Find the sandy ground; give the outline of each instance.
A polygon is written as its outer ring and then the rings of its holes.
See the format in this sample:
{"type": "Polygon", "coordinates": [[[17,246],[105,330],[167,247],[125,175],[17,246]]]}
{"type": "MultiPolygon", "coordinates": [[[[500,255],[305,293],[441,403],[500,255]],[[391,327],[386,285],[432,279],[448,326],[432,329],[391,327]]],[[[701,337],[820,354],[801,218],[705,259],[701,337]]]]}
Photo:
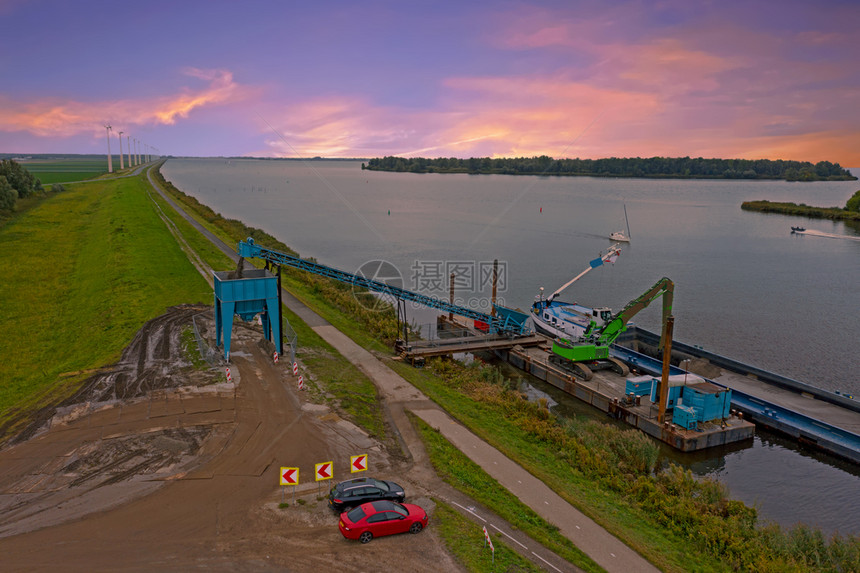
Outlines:
{"type": "Polygon", "coordinates": [[[233,326],[232,384],[225,381],[223,369],[193,370],[179,352],[179,334],[204,307],[178,307],[147,324],[129,346],[120,363],[91,378],[71,401],[39,413],[30,428],[0,450],[0,567],[5,571],[79,570],[170,571],[302,571],[336,569],[340,571],[460,571],[432,527],[433,504],[428,487],[435,477],[425,461],[418,465],[391,444],[381,444],[324,406],[309,403],[297,387],[285,361],[275,365],[258,329],[240,323],[233,326]],[[349,478],[349,455],[368,453],[373,475],[401,482],[407,489],[407,501],[421,505],[431,514],[431,526],[419,534],[378,538],[366,546],[343,539],[337,528],[337,517],[318,496],[313,477],[314,463],[335,461],[335,479],[323,483],[323,493],[336,481],[349,478]],[[294,495],[301,502],[280,509],[281,498],[292,501],[292,490],[277,486],[280,466],[300,467],[301,483],[294,495]]]}

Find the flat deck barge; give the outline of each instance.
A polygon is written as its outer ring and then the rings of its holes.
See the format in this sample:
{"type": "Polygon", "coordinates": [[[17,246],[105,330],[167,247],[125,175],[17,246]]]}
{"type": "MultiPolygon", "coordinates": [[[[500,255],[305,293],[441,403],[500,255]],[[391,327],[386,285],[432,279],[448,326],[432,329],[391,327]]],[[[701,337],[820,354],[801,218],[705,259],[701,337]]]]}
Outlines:
{"type": "MultiPolygon", "coordinates": [[[[706,351],[700,348],[673,341],[672,363],[685,363],[687,370],[672,366],[671,374],[693,373],[699,375],[708,383],[732,390],[731,401],[732,414],[724,419],[698,423],[695,429],[686,429],[670,422],[658,423],[657,404],[644,395],[633,399],[625,394],[627,377],[606,370],[594,372],[592,380],[585,381],[549,362],[551,339],[535,335],[527,338],[527,344],[489,345],[484,349],[522,370],[682,451],[688,452],[753,438],[755,424],[777,431],[814,447],[855,463],[860,463],[860,402],[843,395],[831,393],[706,351]]],[[[613,356],[626,362],[634,373],[660,376],[662,362],[637,350],[653,353],[660,336],[632,325],[612,349],[613,356]]],[[[462,324],[453,323],[443,318],[449,328],[456,326],[474,335],[483,334],[462,324]]]]}
{"type": "Polygon", "coordinates": [[[667,421],[663,425],[658,422],[658,406],[646,396],[641,396],[632,401],[625,394],[626,377],[605,370],[596,372],[591,380],[584,381],[548,362],[549,339],[544,347],[520,348],[516,347],[510,350],[499,350],[494,353],[514,366],[619,419],[655,438],[681,451],[689,452],[750,439],[754,436],[754,423],[734,415],[722,420],[699,423],[695,429],[687,429],[667,421]]]}
{"type": "MultiPolygon", "coordinates": [[[[830,392],[678,341],[673,341],[673,361],[691,363],[690,370],[705,377],[714,384],[732,389],[732,407],[757,424],[786,435],[806,444],[860,465],[860,402],[847,396],[830,392]]],[[[659,336],[641,328],[633,327],[618,340],[620,344],[615,346],[614,355],[636,368],[652,373],[659,371],[659,360],[633,350],[641,350],[649,355],[655,352],[659,336]]],[[[684,371],[673,367],[672,373],[684,371]]]]}

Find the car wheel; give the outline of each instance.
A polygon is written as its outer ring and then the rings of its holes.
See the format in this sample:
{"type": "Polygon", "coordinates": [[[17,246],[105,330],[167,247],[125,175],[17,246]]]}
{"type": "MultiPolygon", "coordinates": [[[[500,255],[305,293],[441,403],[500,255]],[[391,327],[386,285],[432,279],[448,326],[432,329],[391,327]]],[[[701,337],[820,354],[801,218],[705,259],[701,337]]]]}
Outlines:
{"type": "Polygon", "coordinates": [[[359,540],[362,544],[365,544],[369,542],[373,539],[373,535],[370,531],[365,531],[360,535],[359,540]]]}
{"type": "Polygon", "coordinates": [[[411,525],[411,526],[409,530],[410,533],[415,534],[419,533],[423,528],[423,526],[420,522],[416,522],[411,525]]]}

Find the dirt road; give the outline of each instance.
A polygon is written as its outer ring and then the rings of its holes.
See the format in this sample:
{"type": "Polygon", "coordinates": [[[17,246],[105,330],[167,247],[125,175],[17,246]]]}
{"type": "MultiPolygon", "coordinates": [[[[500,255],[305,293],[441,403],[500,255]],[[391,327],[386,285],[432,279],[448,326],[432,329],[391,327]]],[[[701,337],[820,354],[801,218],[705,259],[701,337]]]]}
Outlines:
{"type": "MultiPolygon", "coordinates": [[[[317,499],[317,488],[311,480],[314,463],[331,460],[345,469],[352,454],[369,452],[376,474],[396,473],[384,448],[322,406],[305,403],[282,365],[275,365],[259,343],[259,332],[239,324],[235,331],[232,369],[239,383],[161,389],[141,397],[62,409],[47,428],[28,440],[0,451],[0,550],[3,571],[76,570],[128,570],[303,571],[331,568],[356,571],[397,569],[407,563],[411,571],[459,570],[431,528],[419,534],[378,539],[366,546],[344,540],[336,528],[337,516],[317,499]],[[280,510],[281,492],[277,487],[279,466],[300,466],[304,484],[297,496],[308,503],[280,510]]],[[[432,510],[432,502],[419,491],[408,500],[432,510]]]]}

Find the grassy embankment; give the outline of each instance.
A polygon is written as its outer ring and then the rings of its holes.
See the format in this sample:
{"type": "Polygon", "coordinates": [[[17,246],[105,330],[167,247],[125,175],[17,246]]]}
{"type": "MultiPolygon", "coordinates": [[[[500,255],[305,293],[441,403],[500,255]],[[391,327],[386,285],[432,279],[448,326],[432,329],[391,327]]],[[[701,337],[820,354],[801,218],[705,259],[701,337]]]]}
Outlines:
{"type": "Polygon", "coordinates": [[[142,190],[144,183],[137,178],[69,185],[64,193],[28,199],[29,203],[0,229],[0,256],[5,264],[0,290],[3,358],[0,362],[0,439],[20,428],[29,412],[60,400],[72,393],[92,370],[117,361],[122,350],[145,321],[164,312],[167,307],[188,302],[208,302],[212,297],[204,279],[197,273],[164,227],[142,190]]]}
{"type": "MultiPolygon", "coordinates": [[[[619,432],[617,428],[603,424],[563,423],[537,410],[535,406],[523,400],[496,371],[478,366],[464,367],[452,363],[436,362],[422,372],[398,363],[390,364],[482,437],[522,464],[565,498],[667,571],[725,571],[741,569],[764,571],[824,571],[851,570],[860,567],[860,541],[838,537],[829,542],[818,532],[801,527],[786,533],[776,527],[756,528],[756,511],[739,502],[727,500],[724,491],[715,481],[698,481],[677,466],[655,475],[656,446],[637,431],[619,432]]],[[[305,303],[326,315],[348,311],[350,294],[334,288],[322,299],[318,295],[326,289],[317,285],[305,290],[305,303]]],[[[343,329],[360,343],[373,333],[372,319],[359,314],[355,321],[342,315],[338,320],[353,326],[343,329]]],[[[225,222],[209,210],[201,207],[201,218],[226,228],[238,228],[239,222],[225,222]]],[[[281,249],[269,239],[256,238],[262,244],[281,249]]],[[[233,240],[246,236],[247,227],[234,235],[233,240]]]]}
{"type": "Polygon", "coordinates": [[[845,208],[833,207],[818,207],[788,202],[774,202],[763,200],[742,202],[741,208],[745,210],[768,213],[775,213],[793,216],[800,216],[812,218],[852,221],[860,221],[860,191],[857,191],[847,202],[845,208]]]}

